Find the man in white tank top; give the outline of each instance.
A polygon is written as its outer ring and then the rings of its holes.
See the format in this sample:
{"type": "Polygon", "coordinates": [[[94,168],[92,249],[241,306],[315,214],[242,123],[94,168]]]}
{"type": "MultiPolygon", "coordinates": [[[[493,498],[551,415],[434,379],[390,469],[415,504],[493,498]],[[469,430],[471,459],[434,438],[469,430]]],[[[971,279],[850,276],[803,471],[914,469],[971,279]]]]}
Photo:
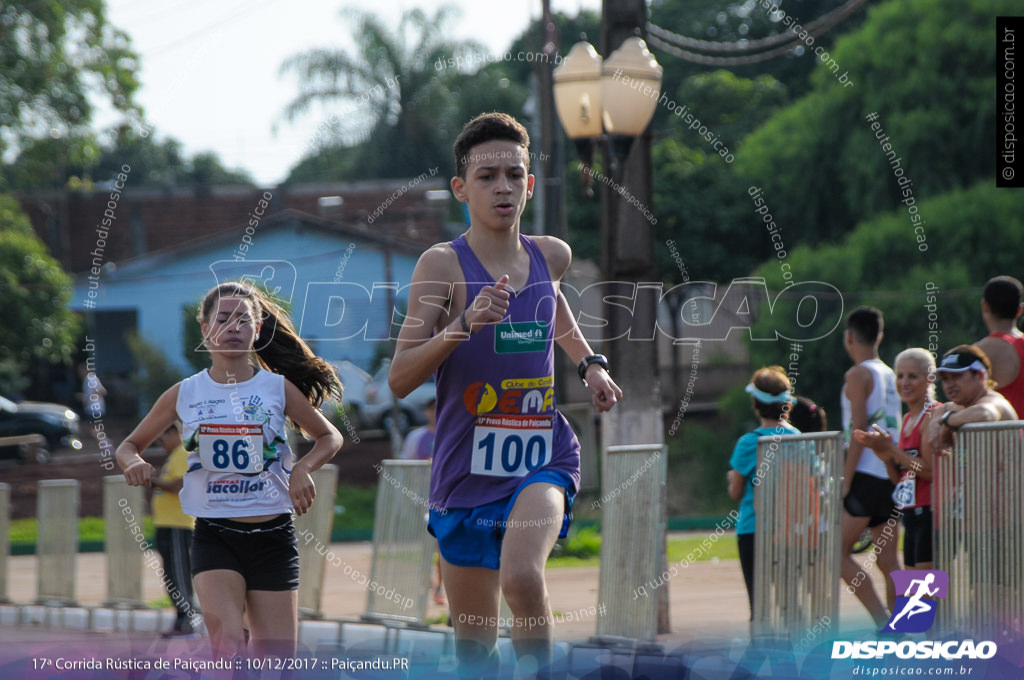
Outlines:
{"type": "Polygon", "coordinates": [[[889,574],[899,568],[897,548],[900,511],[896,509],[892,497],[894,486],[888,476],[884,462],[870,449],[865,447],[850,436],[854,429],[868,430],[876,424],[889,432],[895,443],[901,418],[901,406],[892,369],[879,359],[878,350],[882,337],[883,317],[880,310],[870,307],[859,307],[848,315],[843,345],[855,365],[847,371],[841,398],[843,426],[847,442],[847,454],[843,480],[842,553],[841,573],[849,591],[857,596],[879,626],[887,622],[896,594],[889,574]],[[868,561],[875,561],[885,576],[887,610],[876,593],[866,570],[868,561]],[[852,548],[865,529],[870,527],[874,545],[861,566],[855,561],[852,548]]]}

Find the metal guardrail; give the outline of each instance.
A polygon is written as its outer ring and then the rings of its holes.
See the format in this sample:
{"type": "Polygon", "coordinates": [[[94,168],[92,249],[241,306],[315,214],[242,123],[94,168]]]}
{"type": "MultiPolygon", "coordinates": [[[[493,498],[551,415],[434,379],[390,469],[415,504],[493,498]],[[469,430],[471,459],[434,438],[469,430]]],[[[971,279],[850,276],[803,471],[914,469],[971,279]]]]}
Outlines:
{"type": "Polygon", "coordinates": [[[107,572],[107,595],[106,606],[128,608],[144,608],[143,587],[143,556],[146,547],[156,553],[156,546],[145,541],[142,524],[146,515],[143,487],[129,486],[123,475],[110,475],[103,478],[103,500],[104,538],[107,572]]]}
{"type": "Polygon", "coordinates": [[[657,633],[659,597],[635,597],[637,586],[653,581],[662,571],[662,554],[665,523],[663,512],[667,467],[667,446],[659,444],[609,446],[605,452],[602,479],[602,540],[600,558],[599,599],[606,613],[597,619],[597,636],[629,638],[636,640],[655,640],[657,633]]]}
{"type": "Polygon", "coordinates": [[[431,461],[411,460],[383,460],[381,469],[374,520],[373,549],[370,578],[367,588],[367,604],[364,618],[371,620],[386,620],[420,624],[424,622],[430,588],[430,577],[436,541],[427,531],[431,461]]]}
{"type": "Polygon", "coordinates": [[[75,604],[75,579],[78,542],[78,526],[80,487],[78,480],[59,479],[38,481],[37,509],[38,527],[37,553],[38,557],[38,602],[42,604],[75,604]]]}
{"type": "Polygon", "coordinates": [[[326,569],[326,553],[323,547],[329,544],[334,515],[334,500],[336,496],[338,468],[332,464],[325,464],[312,473],[317,497],[307,513],[295,519],[296,536],[312,536],[315,540],[307,540],[303,538],[299,540],[300,578],[298,597],[298,610],[302,617],[319,618],[323,617],[322,606],[323,585],[326,569]]]}
{"type": "Polygon", "coordinates": [[[10,543],[10,485],[6,483],[0,483],[0,603],[10,603],[9,592],[9,565],[10,543]]]}
{"type": "Polygon", "coordinates": [[[794,635],[826,621],[838,621],[841,545],[841,491],[844,455],[843,436],[838,431],[811,434],[762,436],[758,441],[758,463],[754,473],[755,539],[753,633],[794,635]]]}
{"type": "Polygon", "coordinates": [[[1015,631],[1018,637],[1024,634],[1024,420],[965,425],[958,434],[952,454],[936,455],[933,488],[933,517],[935,524],[935,567],[948,573],[949,579],[948,598],[938,609],[937,617],[941,628],[951,633],[981,635],[1015,631]]]}

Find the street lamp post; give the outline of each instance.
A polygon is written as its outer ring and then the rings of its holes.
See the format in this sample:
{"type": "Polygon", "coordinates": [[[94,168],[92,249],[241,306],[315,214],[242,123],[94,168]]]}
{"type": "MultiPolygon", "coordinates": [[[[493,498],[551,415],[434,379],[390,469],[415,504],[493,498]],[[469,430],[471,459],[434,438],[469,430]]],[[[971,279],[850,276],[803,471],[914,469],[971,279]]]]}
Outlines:
{"type": "MultiPolygon", "coordinates": [[[[554,75],[555,103],[564,129],[576,142],[583,164],[589,165],[592,140],[602,141],[604,177],[588,171],[583,180],[595,175],[602,184],[602,273],[608,294],[630,296],[634,304],[606,304],[605,317],[608,324],[603,347],[609,358],[611,372],[625,394],[622,402],[602,417],[602,448],[628,444],[663,444],[664,438],[655,331],[660,288],[654,253],[655,229],[651,216],[652,184],[649,125],[658,101],[662,70],[637,32],[646,24],[645,0],[605,1],[602,22],[602,42],[604,49],[620,45],[604,62],[589,43],[577,43],[554,75]]],[[[659,589],[658,631],[669,631],[667,587],[659,589]]],[[[664,567],[664,537],[659,560],[664,567]]],[[[662,522],[666,512],[662,501],[662,522]]]]}

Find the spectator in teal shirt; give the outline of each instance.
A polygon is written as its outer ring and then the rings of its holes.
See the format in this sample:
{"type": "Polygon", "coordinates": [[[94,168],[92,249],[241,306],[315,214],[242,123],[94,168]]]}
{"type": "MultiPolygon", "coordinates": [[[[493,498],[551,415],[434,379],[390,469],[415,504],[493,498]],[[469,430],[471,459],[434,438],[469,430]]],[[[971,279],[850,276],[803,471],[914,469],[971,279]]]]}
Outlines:
{"type": "Polygon", "coordinates": [[[760,421],[760,427],[738,438],[729,463],[731,469],[727,472],[728,491],[732,500],[740,500],[739,513],[736,529],[741,567],[748,594],[752,619],[754,579],[754,536],[756,524],[754,509],[754,478],[760,478],[757,472],[757,443],[759,437],[801,433],[786,421],[792,403],[796,401],[791,392],[791,383],[781,366],[769,366],[757,370],[745,390],[751,396],[752,406],[760,421]]]}

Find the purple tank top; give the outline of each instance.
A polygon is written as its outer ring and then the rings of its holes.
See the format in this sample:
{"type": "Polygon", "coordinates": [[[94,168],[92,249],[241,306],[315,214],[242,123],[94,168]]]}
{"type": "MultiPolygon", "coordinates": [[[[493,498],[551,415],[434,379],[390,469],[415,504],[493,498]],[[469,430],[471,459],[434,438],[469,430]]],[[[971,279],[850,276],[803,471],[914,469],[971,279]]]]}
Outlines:
{"type": "MultiPolygon", "coordinates": [[[[511,295],[508,315],[499,323],[477,331],[446,358],[437,371],[437,418],[430,497],[431,507],[440,509],[476,507],[509,497],[526,478],[541,470],[562,470],[573,479],[574,494],[578,489],[580,477],[579,442],[568,423],[555,407],[553,386],[556,295],[543,254],[531,239],[520,234],[520,240],[530,257],[530,272],[527,285],[511,295]]],[[[467,244],[464,235],[449,243],[458,256],[466,284],[467,307],[484,286],[496,283],[467,244]]]]}

